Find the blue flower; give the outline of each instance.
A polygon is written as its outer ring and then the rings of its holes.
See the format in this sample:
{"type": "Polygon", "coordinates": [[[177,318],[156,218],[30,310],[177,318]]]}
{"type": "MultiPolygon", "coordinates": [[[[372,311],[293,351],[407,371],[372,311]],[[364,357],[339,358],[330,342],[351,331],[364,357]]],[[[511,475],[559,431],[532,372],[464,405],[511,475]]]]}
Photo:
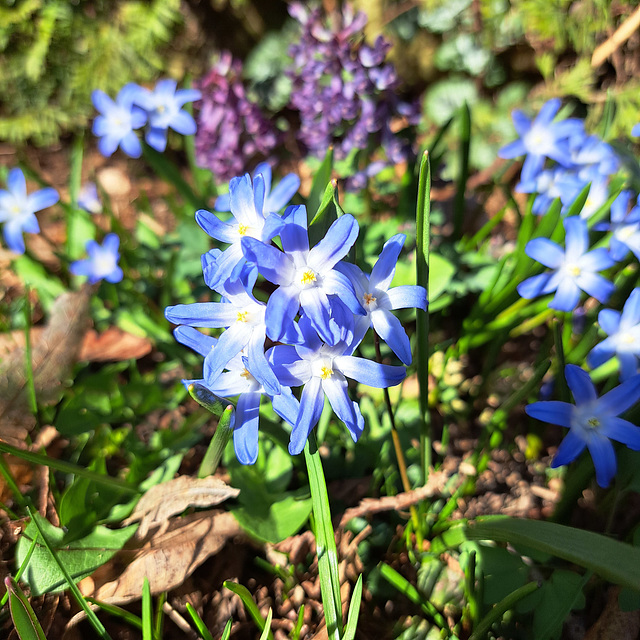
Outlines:
{"type": "Polygon", "coordinates": [[[614,260],[622,261],[631,250],[638,260],[640,260],[640,202],[628,212],[629,205],[632,195],[631,191],[622,191],[611,205],[610,223],[598,223],[593,228],[598,231],[611,231],[612,235],[610,239],[609,250],[614,260]]]}
{"type": "Polygon", "coordinates": [[[197,223],[210,237],[231,245],[216,258],[215,271],[209,268],[209,279],[207,283],[212,289],[218,289],[227,279],[236,280],[246,260],[243,254],[241,242],[245,236],[268,242],[278,234],[283,224],[282,217],[273,213],[264,214],[263,209],[265,198],[265,184],[263,174],[257,174],[253,182],[248,174],[230,180],[229,202],[233,219],[228,222],[223,222],[214,214],[206,210],[198,210],[195,215],[197,223]]]}
{"type": "Polygon", "coordinates": [[[52,188],[45,188],[28,195],[24,173],[18,168],[14,168],[8,173],[7,184],[8,190],[0,190],[0,223],[4,223],[3,232],[7,246],[16,253],[22,254],[25,250],[23,232],[38,233],[40,229],[35,213],[56,203],[59,199],[58,193],[52,188]]]}
{"type": "Polygon", "coordinates": [[[523,182],[533,180],[542,168],[545,158],[550,158],[565,166],[570,166],[571,162],[567,138],[583,130],[582,120],[570,119],[554,123],[552,122],[561,104],[560,99],[554,98],[545,103],[533,121],[526,117],[522,112],[517,110],[513,112],[512,116],[515,128],[520,138],[500,149],[498,153],[500,158],[511,159],[526,155],[521,174],[523,182]]]}
{"type": "MultiPolygon", "coordinates": [[[[267,163],[262,163],[258,165],[253,173],[253,179],[254,197],[258,195],[263,198],[262,207],[262,211],[266,213],[276,213],[283,209],[289,202],[293,196],[298,191],[300,184],[300,180],[298,176],[292,173],[287,175],[279,182],[277,186],[271,189],[272,175],[271,166],[267,163]],[[262,176],[264,185],[263,189],[256,180],[258,175],[262,176]]],[[[214,209],[219,212],[226,212],[231,211],[230,193],[220,195],[216,200],[214,209]]]]}
{"type": "Polygon", "coordinates": [[[566,365],[565,376],[575,401],[575,405],[566,402],[556,401],[535,402],[524,409],[528,415],[541,421],[559,425],[571,429],[560,445],[552,464],[553,468],[567,464],[575,459],[587,448],[592,456],[596,472],[597,483],[602,487],[607,487],[615,475],[617,467],[614,449],[610,439],[623,443],[631,449],[636,451],[640,450],[640,428],[618,416],[636,404],[640,398],[640,375],[634,376],[599,398],[588,373],[574,365],[566,365]]]}
{"type": "Polygon", "coordinates": [[[171,323],[206,328],[226,328],[217,341],[215,348],[211,349],[205,358],[206,379],[211,381],[216,379],[228,365],[233,357],[245,349],[252,364],[252,372],[269,393],[275,395],[280,393],[280,384],[267,362],[264,351],[265,335],[266,331],[265,320],[266,305],[256,300],[252,294],[248,293],[241,278],[232,283],[228,281],[226,287],[220,291],[224,296],[223,302],[208,302],[176,305],[167,307],[164,315],[171,323]]]}
{"type": "Polygon", "coordinates": [[[548,170],[543,170],[528,180],[522,179],[515,190],[522,193],[538,193],[531,210],[535,215],[545,215],[555,198],[560,198],[565,211],[587,183],[578,178],[575,173],[561,167],[548,170]]]}
{"type": "Polygon", "coordinates": [[[78,195],[77,204],[80,208],[92,214],[97,214],[102,212],[102,204],[99,198],[96,184],[92,182],[87,182],[82,185],[78,195]]]}
{"type": "Polygon", "coordinates": [[[634,125],[631,131],[631,135],[635,137],[640,137],[640,123],[636,123],[638,124],[634,125]]]}
{"type": "Polygon", "coordinates": [[[605,204],[609,197],[609,188],[608,181],[604,179],[600,179],[592,182],[584,205],[579,214],[582,219],[587,219],[597,211],[605,204]]]}
{"type": "Polygon", "coordinates": [[[607,301],[615,288],[613,284],[597,273],[612,266],[616,263],[605,248],[600,248],[587,252],[589,244],[587,222],[578,216],[573,216],[564,220],[563,224],[566,232],[565,250],[555,243],[546,238],[535,238],[526,245],[525,250],[527,255],[553,270],[527,279],[517,286],[518,293],[524,298],[532,298],[556,291],[556,295],[548,306],[561,311],[572,311],[578,303],[581,290],[603,303],[607,301]]]}
{"type": "Polygon", "coordinates": [[[290,454],[297,455],[303,450],[309,434],[320,418],[324,404],[325,395],[338,418],[344,422],[353,440],[357,441],[364,429],[364,420],[358,404],[349,398],[347,377],[364,384],[379,388],[384,388],[397,385],[404,379],[406,372],[404,367],[386,365],[350,355],[352,345],[346,340],[347,332],[342,329],[339,341],[333,346],[323,343],[308,316],[303,315],[298,324],[305,344],[296,346],[277,345],[267,352],[268,359],[282,385],[292,387],[303,386],[298,414],[292,430],[289,447],[290,454]]]}
{"type": "Polygon", "coordinates": [[[133,83],[129,83],[120,90],[115,102],[101,90],[94,90],[92,94],[92,102],[101,115],[97,116],[93,123],[92,133],[99,137],[98,148],[105,157],[111,156],[119,145],[128,156],[136,158],[141,156],[142,150],[140,143],[134,131],[145,124],[147,117],[145,112],[134,104],[138,96],[144,90],[139,86],[133,83]]]}
{"type": "Polygon", "coordinates": [[[622,313],[611,309],[602,309],[597,317],[601,328],[609,336],[593,348],[588,357],[587,362],[592,368],[596,368],[616,355],[620,364],[620,378],[624,381],[638,373],[638,363],[640,356],[640,288],[634,288],[624,305],[622,313]]]}
{"type": "Polygon", "coordinates": [[[236,456],[241,464],[254,464],[258,455],[259,408],[261,398],[264,394],[271,398],[273,407],[277,414],[292,425],[295,424],[300,405],[288,387],[280,387],[280,393],[276,395],[269,394],[253,374],[253,368],[249,357],[243,352],[237,354],[226,364],[227,371],[212,377],[211,372],[206,365],[208,355],[216,348],[217,342],[216,338],[204,335],[192,327],[178,326],[173,333],[177,341],[184,344],[205,357],[204,379],[198,380],[182,380],[187,387],[193,382],[200,382],[213,393],[223,398],[230,398],[238,396],[236,407],[233,437],[236,456]]]}
{"type": "Polygon", "coordinates": [[[332,306],[329,296],[339,296],[354,314],[365,314],[355,295],[351,281],[334,267],[348,252],[356,240],[359,230],[357,221],[349,214],[342,215],[331,226],[322,240],[314,248],[309,248],[306,208],[302,205],[289,207],[285,213],[283,226],[280,235],[283,251],[246,235],[242,240],[242,249],[247,260],[257,265],[259,272],[269,281],[280,286],[270,295],[265,316],[268,337],[277,342],[283,339],[301,308],[325,342],[332,345],[338,343],[340,327],[332,317],[332,306]]]}
{"type": "Polygon", "coordinates": [[[201,92],[195,89],[184,89],[176,91],[177,83],[170,78],[158,81],[153,91],[143,88],[136,94],[134,102],[147,112],[148,128],[145,134],[145,140],[153,148],[162,153],[166,148],[168,127],[183,135],[192,135],[196,133],[196,124],[192,116],[182,108],[185,103],[201,99],[201,92]]]}
{"type": "Polygon", "coordinates": [[[398,258],[406,239],[405,234],[397,234],[386,242],[370,276],[365,275],[360,268],[353,264],[342,261],[335,268],[348,277],[353,285],[358,300],[366,312],[365,316],[356,315],[355,320],[354,336],[352,344],[354,348],[359,344],[370,326],[384,340],[403,363],[409,365],[412,360],[410,343],[406,332],[399,321],[390,311],[394,309],[417,307],[425,311],[427,306],[426,291],[423,286],[407,285],[389,288],[393,279],[398,258]]]}
{"type": "Polygon", "coordinates": [[[118,265],[118,261],[120,256],[118,251],[120,242],[119,238],[115,233],[111,233],[105,236],[102,246],[93,240],[88,241],[86,245],[86,250],[89,257],[86,259],[73,262],[69,267],[72,274],[78,276],[88,276],[90,284],[93,284],[103,279],[111,283],[116,283],[121,281],[123,277],[123,271],[118,265]]]}

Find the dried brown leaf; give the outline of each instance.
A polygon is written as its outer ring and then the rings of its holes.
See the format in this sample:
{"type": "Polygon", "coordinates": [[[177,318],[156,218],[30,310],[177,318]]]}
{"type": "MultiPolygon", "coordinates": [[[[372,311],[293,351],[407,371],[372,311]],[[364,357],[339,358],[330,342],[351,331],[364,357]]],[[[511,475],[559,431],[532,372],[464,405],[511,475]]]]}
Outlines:
{"type": "Polygon", "coordinates": [[[239,489],[231,487],[221,480],[214,477],[209,477],[201,479],[188,476],[181,476],[162,484],[153,486],[142,496],[131,515],[123,522],[125,526],[139,520],[141,525],[135,535],[140,539],[144,539],[150,529],[162,525],[168,525],[170,516],[182,513],[189,507],[211,507],[239,494],[239,489]]]}
{"type": "Polygon", "coordinates": [[[640,610],[626,612],[619,609],[618,600],[620,592],[620,587],[612,587],[609,591],[606,605],[599,618],[587,632],[585,636],[585,640],[637,640],[640,630],[640,610]]]}
{"type": "Polygon", "coordinates": [[[92,330],[86,333],[78,359],[82,361],[99,362],[106,361],[118,361],[141,358],[152,351],[152,343],[146,338],[128,333],[116,327],[110,327],[104,332],[99,334],[92,330]]]}
{"type": "MultiPolygon", "coordinates": [[[[195,513],[185,517],[172,520],[167,531],[153,536],[136,552],[132,561],[121,571],[115,558],[104,572],[99,571],[92,576],[93,592],[83,594],[114,604],[123,604],[141,598],[144,577],[148,578],[152,595],[168,591],[182,584],[188,576],[210,556],[220,551],[228,539],[241,534],[243,531],[231,513],[217,510],[195,513]]],[[[123,558],[129,551],[122,551],[117,557],[123,558]]]]}
{"type": "MultiPolygon", "coordinates": [[[[92,289],[86,285],[81,291],[64,293],[53,303],[49,323],[32,345],[32,365],[36,395],[39,404],[49,404],[57,402],[61,393],[63,384],[77,358],[89,320],[89,302],[92,289]]],[[[25,437],[36,422],[29,408],[27,390],[27,380],[24,348],[15,348],[7,357],[3,358],[0,368],[0,439],[15,446],[24,446],[25,437]]]]}

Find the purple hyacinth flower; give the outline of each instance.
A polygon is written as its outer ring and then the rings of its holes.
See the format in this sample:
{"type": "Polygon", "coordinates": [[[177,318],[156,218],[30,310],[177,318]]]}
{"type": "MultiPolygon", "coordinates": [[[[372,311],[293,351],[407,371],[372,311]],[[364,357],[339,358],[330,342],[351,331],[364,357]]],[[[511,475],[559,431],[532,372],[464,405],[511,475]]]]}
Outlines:
{"type": "Polygon", "coordinates": [[[586,361],[593,368],[597,367],[616,356],[620,364],[620,379],[623,381],[627,380],[638,373],[638,365],[640,357],[640,288],[635,288],[629,296],[623,307],[622,313],[612,309],[602,309],[597,317],[601,328],[609,336],[591,350],[586,361]]]}
{"type": "Polygon", "coordinates": [[[188,89],[176,90],[177,84],[175,80],[168,79],[158,81],[153,91],[142,89],[136,94],[135,103],[147,112],[148,122],[148,128],[145,134],[145,140],[153,148],[160,152],[166,150],[167,138],[167,132],[169,128],[183,135],[192,135],[196,133],[196,124],[192,116],[182,108],[186,103],[201,99],[201,92],[195,89],[188,89]]]}
{"type": "Polygon", "coordinates": [[[407,374],[404,367],[386,365],[350,355],[352,346],[346,340],[346,332],[342,331],[340,338],[334,346],[327,345],[320,338],[306,314],[298,321],[305,344],[297,346],[278,345],[268,350],[267,355],[281,384],[291,387],[303,386],[298,416],[292,430],[289,446],[289,454],[296,455],[302,451],[311,431],[318,421],[323,410],[325,394],[338,418],[345,424],[353,440],[358,441],[364,427],[364,420],[358,404],[349,398],[347,377],[378,389],[398,385],[407,374]]]}
{"type": "Polygon", "coordinates": [[[526,182],[534,179],[542,168],[545,158],[550,158],[565,166],[570,166],[570,155],[567,140],[570,136],[580,132],[583,128],[582,120],[570,119],[554,123],[553,121],[562,103],[556,98],[548,101],[544,104],[535,118],[531,120],[518,110],[514,111],[512,115],[515,128],[520,138],[500,149],[498,153],[500,158],[511,159],[526,155],[522,170],[522,180],[526,182]]]}
{"type": "Polygon", "coordinates": [[[377,334],[384,340],[403,363],[407,365],[411,364],[412,359],[409,339],[401,323],[390,311],[395,309],[416,307],[425,311],[427,306],[426,291],[423,287],[415,285],[406,285],[390,288],[395,272],[397,260],[406,239],[405,234],[397,234],[386,242],[380,255],[369,276],[363,273],[361,269],[352,263],[339,262],[336,268],[348,277],[353,285],[358,300],[366,312],[366,316],[356,316],[352,346],[353,350],[360,343],[369,327],[373,327],[377,334]]]}
{"type": "Polygon", "coordinates": [[[306,207],[302,205],[289,207],[285,213],[283,226],[280,232],[283,251],[250,237],[242,238],[242,249],[248,261],[257,265],[258,271],[268,280],[280,286],[269,296],[265,318],[268,336],[275,341],[283,340],[301,307],[325,342],[335,344],[339,338],[339,328],[332,316],[332,307],[329,296],[335,295],[340,297],[353,313],[365,314],[354,293],[353,286],[347,277],[333,267],[347,254],[357,237],[359,229],[357,221],[349,214],[343,215],[333,223],[322,240],[314,248],[309,248],[306,207]]]}
{"type": "Polygon", "coordinates": [[[0,190],[0,223],[4,223],[3,233],[7,246],[15,253],[22,254],[25,250],[23,232],[38,233],[40,229],[35,213],[52,205],[59,201],[59,196],[56,190],[52,188],[47,188],[36,191],[31,194],[27,194],[26,180],[22,171],[18,168],[14,168],[9,173],[7,179],[7,190],[0,190]]]}
{"type": "Polygon", "coordinates": [[[145,124],[147,116],[144,110],[139,107],[135,106],[136,99],[143,89],[134,83],[129,83],[120,90],[115,102],[101,90],[94,90],[92,94],[92,101],[95,107],[101,114],[94,119],[92,130],[93,134],[99,137],[98,146],[99,151],[106,157],[111,156],[119,146],[128,155],[135,158],[140,157],[142,152],[142,147],[134,131],[145,124]]]}
{"type": "Polygon", "coordinates": [[[640,398],[640,375],[635,376],[621,384],[599,398],[588,373],[577,366],[569,364],[565,368],[565,376],[575,401],[575,405],[566,402],[556,401],[535,402],[524,409],[528,415],[539,420],[569,428],[569,432],[560,445],[552,463],[554,468],[567,464],[575,459],[587,448],[592,456],[596,472],[597,483],[602,487],[607,487],[615,475],[617,468],[615,452],[610,439],[620,442],[635,451],[640,450],[640,428],[618,416],[636,404],[640,398]]]}
{"type": "Polygon", "coordinates": [[[534,298],[538,296],[556,292],[549,306],[560,311],[572,311],[578,303],[581,290],[602,302],[606,302],[615,289],[613,284],[597,273],[614,265],[615,262],[606,249],[602,248],[587,251],[589,244],[587,222],[577,215],[564,220],[563,224],[566,232],[565,249],[546,238],[535,238],[525,246],[526,255],[548,267],[553,271],[528,278],[517,286],[518,293],[524,298],[534,298]]]}
{"type": "Polygon", "coordinates": [[[182,380],[187,387],[194,382],[200,383],[217,396],[228,399],[238,396],[234,414],[233,433],[234,448],[238,461],[242,464],[254,464],[258,455],[259,406],[262,396],[266,395],[271,399],[274,411],[291,425],[295,424],[299,410],[299,403],[292,393],[290,388],[281,386],[279,395],[270,395],[254,375],[254,370],[248,354],[240,352],[228,362],[223,373],[212,377],[206,359],[218,343],[215,337],[206,336],[190,326],[179,326],[173,331],[177,341],[191,348],[205,358],[204,378],[199,380],[182,380]]]}
{"type": "Polygon", "coordinates": [[[69,268],[72,274],[78,276],[87,276],[91,285],[103,279],[115,284],[123,279],[123,271],[118,265],[118,261],[120,256],[118,251],[120,242],[119,238],[114,232],[106,235],[102,245],[93,240],[88,241],[86,245],[86,250],[89,257],[86,259],[73,262],[69,268]]]}

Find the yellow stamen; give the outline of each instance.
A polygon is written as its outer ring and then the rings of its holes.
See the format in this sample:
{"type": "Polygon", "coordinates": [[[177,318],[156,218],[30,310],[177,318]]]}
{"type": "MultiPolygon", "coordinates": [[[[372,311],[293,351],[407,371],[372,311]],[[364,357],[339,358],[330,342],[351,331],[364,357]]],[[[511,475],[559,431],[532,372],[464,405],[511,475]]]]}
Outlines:
{"type": "Polygon", "coordinates": [[[241,312],[237,312],[237,322],[248,322],[248,318],[249,312],[247,311],[239,311],[241,312]]]}
{"type": "Polygon", "coordinates": [[[329,378],[330,378],[333,373],[333,371],[330,367],[326,366],[323,366],[321,370],[321,378],[325,380],[329,378]]]}
{"type": "Polygon", "coordinates": [[[600,422],[597,418],[593,417],[587,420],[588,424],[591,428],[596,428],[600,426],[600,422]]]}
{"type": "Polygon", "coordinates": [[[239,224],[238,227],[238,231],[239,235],[243,236],[246,235],[247,232],[249,228],[248,226],[243,224],[239,224]]]}
{"type": "Polygon", "coordinates": [[[248,380],[249,379],[252,377],[250,372],[245,368],[243,370],[240,375],[248,380]]]}
{"type": "Polygon", "coordinates": [[[302,275],[301,279],[301,283],[302,285],[306,285],[311,284],[311,283],[316,281],[316,276],[315,272],[311,269],[307,269],[302,275]]]}
{"type": "Polygon", "coordinates": [[[365,293],[364,296],[364,301],[366,305],[371,305],[371,304],[376,302],[376,297],[369,293],[365,293]]]}
{"type": "Polygon", "coordinates": [[[581,270],[580,268],[576,266],[572,266],[569,270],[570,274],[575,277],[579,276],[581,274],[581,270]]]}

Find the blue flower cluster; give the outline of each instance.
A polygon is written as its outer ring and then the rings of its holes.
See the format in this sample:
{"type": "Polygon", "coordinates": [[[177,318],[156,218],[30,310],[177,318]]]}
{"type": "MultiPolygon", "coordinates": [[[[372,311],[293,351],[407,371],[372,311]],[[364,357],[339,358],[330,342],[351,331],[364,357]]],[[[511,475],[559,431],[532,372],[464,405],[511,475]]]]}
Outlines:
{"type": "Polygon", "coordinates": [[[404,124],[417,124],[420,114],[418,105],[401,101],[398,96],[398,78],[392,65],[385,60],[391,45],[380,35],[372,46],[364,43],[364,30],[367,20],[365,13],[355,11],[346,3],[341,11],[327,15],[320,6],[313,7],[299,2],[292,2],[288,10],[301,26],[300,39],[290,49],[293,65],[288,74],[292,81],[291,105],[300,112],[299,139],[313,155],[323,156],[330,144],[334,146],[337,159],[345,158],[353,150],[364,149],[373,142],[375,147],[382,145],[388,160],[373,163],[364,171],[360,171],[350,178],[349,185],[354,188],[363,188],[368,177],[378,172],[387,164],[397,164],[406,160],[412,153],[410,144],[397,135],[398,118],[404,118],[404,124]]]}
{"type": "Polygon", "coordinates": [[[7,179],[7,190],[0,190],[0,223],[4,223],[3,228],[3,233],[7,246],[14,252],[22,255],[25,251],[25,246],[23,232],[38,233],[40,229],[35,213],[51,206],[59,201],[59,195],[55,189],[49,187],[28,194],[24,173],[18,168],[14,168],[9,173],[7,179]]]}
{"type": "Polygon", "coordinates": [[[238,397],[235,414],[234,445],[239,462],[250,465],[257,459],[259,406],[262,395],[270,398],[274,410],[291,426],[289,453],[300,454],[322,411],[325,395],[338,418],[345,424],[354,442],[360,437],[365,423],[357,403],[349,398],[348,379],[381,389],[399,384],[405,377],[406,367],[381,364],[353,355],[370,325],[406,365],[411,362],[409,339],[391,310],[410,307],[426,310],[426,290],[417,286],[390,287],[405,236],[398,234],[386,243],[370,275],[344,260],[360,233],[357,221],[348,213],[338,218],[316,246],[310,247],[305,206],[289,205],[282,216],[277,213],[288,201],[297,182],[288,176],[270,192],[270,174],[263,165],[252,177],[248,174],[231,180],[228,201],[231,217],[226,223],[209,211],[199,210],[195,219],[205,232],[228,245],[224,251],[213,249],[201,257],[206,285],[221,295],[221,301],[169,306],[165,312],[167,319],[180,326],[175,330],[176,339],[204,356],[204,378],[198,381],[219,397],[238,397]],[[253,293],[259,275],[271,284],[268,302],[261,302],[253,293]],[[198,332],[194,327],[225,329],[216,339],[198,332]],[[291,390],[299,387],[299,399],[291,390]]]}
{"type": "Polygon", "coordinates": [[[555,198],[560,198],[565,210],[588,183],[592,184],[580,217],[588,218],[604,204],[609,196],[608,190],[609,178],[619,168],[619,160],[611,147],[595,135],[587,135],[583,121],[576,118],[554,121],[561,104],[560,99],[552,99],[545,103],[533,121],[520,111],[514,111],[512,117],[519,139],[503,147],[498,154],[501,158],[510,159],[525,156],[520,182],[516,187],[516,191],[537,194],[532,211],[539,215],[544,215],[555,198]],[[556,164],[545,166],[546,160],[552,160],[556,164]]]}
{"type": "Polygon", "coordinates": [[[114,102],[107,94],[100,90],[93,90],[92,100],[95,107],[100,113],[93,122],[93,133],[100,138],[98,148],[105,157],[111,156],[119,146],[130,157],[140,157],[142,150],[140,142],[134,131],[146,125],[145,140],[149,146],[161,152],[166,149],[167,139],[167,132],[169,128],[183,135],[193,135],[196,131],[195,122],[190,114],[182,108],[187,102],[199,100],[201,96],[200,92],[194,89],[176,90],[176,81],[169,79],[162,79],[156,85],[153,91],[130,82],[122,88],[114,102]]]}

